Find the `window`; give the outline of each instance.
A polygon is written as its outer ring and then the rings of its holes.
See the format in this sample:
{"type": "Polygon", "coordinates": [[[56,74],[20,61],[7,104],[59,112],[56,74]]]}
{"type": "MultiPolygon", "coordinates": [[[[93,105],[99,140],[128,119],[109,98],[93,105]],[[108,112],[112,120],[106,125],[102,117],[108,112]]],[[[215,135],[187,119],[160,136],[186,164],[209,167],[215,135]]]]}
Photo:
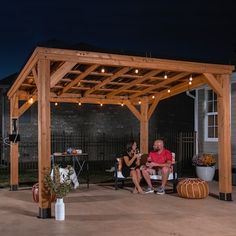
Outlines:
{"type": "Polygon", "coordinates": [[[218,121],[217,102],[217,97],[216,93],[213,92],[213,90],[206,90],[206,117],[205,121],[206,121],[205,131],[206,137],[206,141],[218,141],[218,121]]]}

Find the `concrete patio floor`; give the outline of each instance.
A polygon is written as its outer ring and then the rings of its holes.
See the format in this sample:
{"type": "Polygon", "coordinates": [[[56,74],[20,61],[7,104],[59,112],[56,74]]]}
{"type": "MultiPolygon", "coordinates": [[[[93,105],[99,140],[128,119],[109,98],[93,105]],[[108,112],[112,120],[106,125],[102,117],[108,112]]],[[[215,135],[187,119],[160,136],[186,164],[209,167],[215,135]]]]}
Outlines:
{"type": "MultiPolygon", "coordinates": [[[[0,234],[5,236],[12,235],[23,236],[30,235],[58,235],[94,235],[98,236],[103,235],[121,236],[132,235],[142,235],[149,236],[153,235],[186,236],[203,236],[205,235],[236,236],[236,201],[228,202],[221,201],[211,196],[200,200],[192,200],[180,198],[174,194],[167,194],[163,195],[149,194],[142,195],[136,194],[131,194],[129,190],[121,190],[115,191],[112,186],[107,186],[91,185],[89,190],[84,186],[71,193],[64,199],[66,204],[66,220],[62,222],[57,221],[53,218],[49,219],[37,219],[38,205],[32,201],[31,189],[22,189],[16,192],[11,192],[7,189],[0,189],[0,213],[1,217],[0,224],[0,234]]],[[[210,186],[210,191],[217,193],[218,184],[213,182],[210,186]]],[[[234,186],[233,199],[236,197],[236,189],[234,186]]],[[[52,205],[52,213],[54,216],[54,205],[52,205]]]]}

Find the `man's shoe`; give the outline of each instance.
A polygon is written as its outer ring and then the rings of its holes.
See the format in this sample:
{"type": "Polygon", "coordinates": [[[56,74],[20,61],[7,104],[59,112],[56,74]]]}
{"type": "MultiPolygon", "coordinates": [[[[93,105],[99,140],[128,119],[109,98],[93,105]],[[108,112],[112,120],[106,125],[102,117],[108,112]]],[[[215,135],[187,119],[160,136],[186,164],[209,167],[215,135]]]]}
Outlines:
{"type": "Polygon", "coordinates": [[[154,189],[150,187],[149,186],[146,190],[145,188],[145,193],[153,193],[154,191],[154,189]]]}
{"type": "Polygon", "coordinates": [[[165,188],[162,186],[158,188],[156,194],[162,195],[165,194],[165,188]]]}

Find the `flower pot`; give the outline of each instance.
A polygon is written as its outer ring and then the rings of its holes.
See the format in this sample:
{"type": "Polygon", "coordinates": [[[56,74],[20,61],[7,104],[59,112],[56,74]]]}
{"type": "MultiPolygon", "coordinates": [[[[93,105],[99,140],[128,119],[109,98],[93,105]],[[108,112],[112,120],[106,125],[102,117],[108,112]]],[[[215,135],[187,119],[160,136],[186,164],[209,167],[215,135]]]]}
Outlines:
{"type": "Polygon", "coordinates": [[[215,171],[215,166],[196,166],[196,173],[199,178],[206,181],[212,181],[214,177],[215,171]]]}
{"type": "Polygon", "coordinates": [[[63,201],[63,198],[57,198],[55,205],[55,219],[59,221],[61,221],[65,220],[65,205],[63,201]]]}

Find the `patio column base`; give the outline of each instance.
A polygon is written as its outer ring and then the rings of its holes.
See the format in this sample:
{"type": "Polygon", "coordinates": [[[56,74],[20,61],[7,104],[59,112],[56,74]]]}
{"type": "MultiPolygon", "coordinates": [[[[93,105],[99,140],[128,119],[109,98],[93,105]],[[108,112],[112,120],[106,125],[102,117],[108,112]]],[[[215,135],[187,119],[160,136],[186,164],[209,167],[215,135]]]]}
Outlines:
{"type": "Polygon", "coordinates": [[[39,208],[39,213],[38,218],[44,219],[49,218],[51,218],[51,208],[39,208]]]}
{"type": "Polygon", "coordinates": [[[10,185],[10,191],[17,191],[18,189],[18,185],[10,185]]]}
{"type": "Polygon", "coordinates": [[[232,201],[232,193],[221,193],[220,191],[219,195],[219,199],[221,200],[228,201],[232,201]]]}

